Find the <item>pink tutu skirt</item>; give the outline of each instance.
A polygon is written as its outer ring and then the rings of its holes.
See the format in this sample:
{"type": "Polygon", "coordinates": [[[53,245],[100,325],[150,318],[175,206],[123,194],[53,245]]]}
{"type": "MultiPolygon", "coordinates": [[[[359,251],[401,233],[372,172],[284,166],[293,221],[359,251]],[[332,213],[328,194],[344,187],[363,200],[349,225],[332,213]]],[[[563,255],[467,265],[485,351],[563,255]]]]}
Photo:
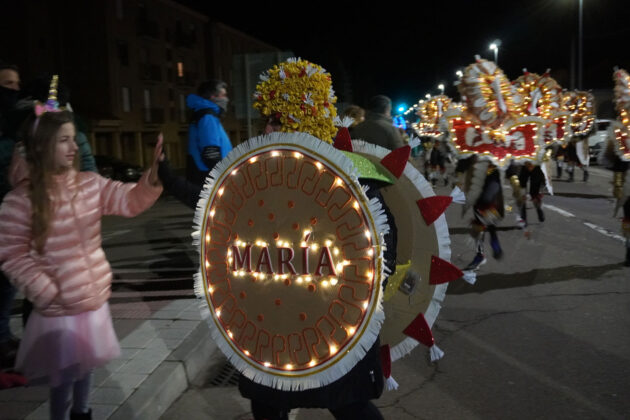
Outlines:
{"type": "Polygon", "coordinates": [[[120,347],[113,326],[108,303],[104,303],[99,309],[74,315],[53,317],[46,317],[34,311],[29,318],[21,341],[16,360],[16,369],[24,374],[30,385],[48,384],[53,387],[83,378],[90,370],[102,366],[120,355],[120,347]]]}

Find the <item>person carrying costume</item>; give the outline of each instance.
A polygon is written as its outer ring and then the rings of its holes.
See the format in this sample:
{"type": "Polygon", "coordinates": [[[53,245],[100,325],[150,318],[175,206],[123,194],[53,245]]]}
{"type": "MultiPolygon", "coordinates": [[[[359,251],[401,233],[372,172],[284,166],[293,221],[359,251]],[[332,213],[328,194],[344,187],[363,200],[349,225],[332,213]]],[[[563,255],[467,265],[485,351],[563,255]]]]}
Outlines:
{"type": "Polygon", "coordinates": [[[0,258],[2,269],[16,286],[34,305],[34,312],[27,323],[17,355],[16,368],[26,376],[31,384],[48,384],[50,388],[50,419],[90,419],[89,399],[92,370],[118,356],[120,351],[107,302],[111,294],[112,272],[101,246],[100,215],[113,214],[132,217],[149,208],[161,194],[162,188],[157,177],[157,159],[161,152],[162,140],[158,140],[152,166],[136,184],[125,184],[106,179],[93,172],[76,172],[78,150],[72,113],[59,109],[56,94],[57,77],[53,76],[48,102],[35,106],[35,113],[27,122],[24,141],[28,171],[25,178],[7,195],[0,209],[0,258]]]}

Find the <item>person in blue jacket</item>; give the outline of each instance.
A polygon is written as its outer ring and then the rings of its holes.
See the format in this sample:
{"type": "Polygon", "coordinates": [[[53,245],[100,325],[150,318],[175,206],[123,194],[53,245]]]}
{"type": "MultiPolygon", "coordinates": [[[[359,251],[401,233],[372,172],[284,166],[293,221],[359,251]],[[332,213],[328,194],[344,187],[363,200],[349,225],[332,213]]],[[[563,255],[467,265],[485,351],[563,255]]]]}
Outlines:
{"type": "Polygon", "coordinates": [[[233,147],[220,121],[220,117],[227,111],[228,99],[226,88],[226,83],[218,80],[211,80],[202,83],[198,88],[197,94],[190,94],[187,98],[187,107],[191,109],[193,114],[189,130],[189,139],[187,163],[187,179],[194,184],[202,186],[208,174],[215,164],[226,156],[233,147]]]}

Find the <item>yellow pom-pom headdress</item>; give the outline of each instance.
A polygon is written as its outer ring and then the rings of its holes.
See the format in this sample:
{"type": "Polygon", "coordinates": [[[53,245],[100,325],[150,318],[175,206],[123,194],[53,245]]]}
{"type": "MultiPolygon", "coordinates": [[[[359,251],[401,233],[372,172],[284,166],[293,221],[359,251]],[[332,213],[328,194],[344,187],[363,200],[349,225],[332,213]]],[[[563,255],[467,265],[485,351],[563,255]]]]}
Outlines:
{"type": "Polygon", "coordinates": [[[292,58],[263,73],[260,77],[261,82],[256,86],[253,105],[263,116],[276,118],[282,125],[281,132],[305,132],[331,144],[337,130],[332,120],[338,115],[334,105],[337,99],[332,88],[331,76],[320,66],[298,58],[292,58]]]}
{"type": "Polygon", "coordinates": [[[616,69],[614,73],[614,80],[615,84],[614,91],[614,100],[619,117],[623,125],[626,126],[630,125],[630,76],[625,69],[616,69]]]}
{"type": "Polygon", "coordinates": [[[548,69],[542,76],[535,73],[531,73],[524,69],[524,74],[519,77],[514,81],[514,85],[521,100],[517,105],[517,112],[524,116],[536,115],[548,120],[556,113],[560,110],[560,105],[562,101],[562,89],[555,79],[550,77],[548,69]]]}

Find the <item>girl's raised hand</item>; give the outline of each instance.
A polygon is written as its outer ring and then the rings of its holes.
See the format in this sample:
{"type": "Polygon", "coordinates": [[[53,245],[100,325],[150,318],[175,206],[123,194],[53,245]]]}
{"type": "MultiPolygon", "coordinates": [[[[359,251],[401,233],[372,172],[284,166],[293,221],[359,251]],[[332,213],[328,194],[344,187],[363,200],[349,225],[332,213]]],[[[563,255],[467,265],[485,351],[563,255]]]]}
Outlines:
{"type": "Polygon", "coordinates": [[[149,177],[149,182],[153,185],[159,185],[160,181],[158,177],[158,166],[160,159],[163,154],[163,135],[161,132],[158,136],[158,140],[155,147],[154,153],[153,160],[149,177]]]}

